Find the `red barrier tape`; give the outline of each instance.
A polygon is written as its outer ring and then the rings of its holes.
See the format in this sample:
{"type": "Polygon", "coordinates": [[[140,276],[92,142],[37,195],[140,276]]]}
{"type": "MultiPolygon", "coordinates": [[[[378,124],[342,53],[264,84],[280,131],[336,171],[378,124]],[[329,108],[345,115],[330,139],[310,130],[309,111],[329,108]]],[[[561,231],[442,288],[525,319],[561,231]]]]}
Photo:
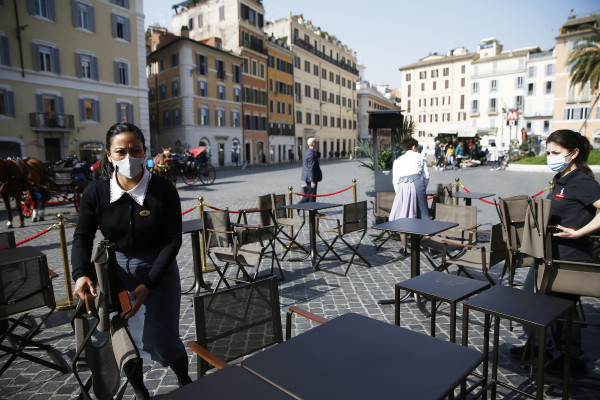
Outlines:
{"type": "Polygon", "coordinates": [[[191,208],[183,212],[182,211],[182,216],[185,215],[193,210],[199,206],[195,206],[191,208]]]}
{"type": "MultiPolygon", "coordinates": [[[[493,205],[500,205],[497,203],[488,201],[488,200],[483,199],[479,199],[480,201],[493,205]]],[[[548,189],[546,188],[536,194],[533,195],[533,197],[536,197],[540,195],[548,189]]],[[[468,193],[470,192],[464,185],[460,184],[464,190],[468,193]]]]}
{"type": "Polygon", "coordinates": [[[297,193],[293,193],[299,196],[310,197],[324,197],[333,195],[341,193],[350,189],[354,187],[353,186],[349,186],[349,187],[333,193],[316,195],[307,194],[297,193]]]}
{"type": "MultiPolygon", "coordinates": [[[[224,210],[219,208],[208,205],[204,205],[207,207],[214,210],[220,211],[224,211],[224,210]]],[[[239,211],[235,211],[230,210],[227,212],[231,213],[238,214],[241,212],[239,211]]]]}
{"type": "MultiPolygon", "coordinates": [[[[34,235],[19,242],[15,244],[15,246],[19,246],[32,240],[43,235],[53,229],[56,225],[52,225],[52,226],[34,235]]],[[[10,247],[2,247],[4,248],[0,248],[0,250],[5,250],[9,248],[10,247]]]]}

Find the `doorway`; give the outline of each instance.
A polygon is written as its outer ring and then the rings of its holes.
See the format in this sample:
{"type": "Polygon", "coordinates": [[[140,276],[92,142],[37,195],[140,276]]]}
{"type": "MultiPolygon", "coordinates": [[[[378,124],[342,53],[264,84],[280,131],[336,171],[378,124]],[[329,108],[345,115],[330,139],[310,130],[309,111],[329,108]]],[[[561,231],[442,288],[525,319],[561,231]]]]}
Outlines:
{"type": "Polygon", "coordinates": [[[224,143],[218,143],[218,165],[220,166],[224,166],[224,143]]]}
{"type": "Polygon", "coordinates": [[[45,161],[51,161],[53,162],[61,160],[61,155],[60,146],[61,140],[57,138],[44,138],[45,157],[45,161]]]}

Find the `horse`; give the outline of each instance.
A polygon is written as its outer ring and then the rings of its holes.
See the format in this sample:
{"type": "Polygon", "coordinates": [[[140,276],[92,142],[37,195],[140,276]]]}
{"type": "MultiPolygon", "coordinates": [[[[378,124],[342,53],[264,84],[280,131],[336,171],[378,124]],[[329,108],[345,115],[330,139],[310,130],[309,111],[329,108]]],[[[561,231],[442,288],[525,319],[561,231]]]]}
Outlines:
{"type": "Polygon", "coordinates": [[[21,205],[21,200],[22,192],[27,191],[34,205],[33,218],[33,222],[44,220],[45,201],[49,178],[48,170],[42,161],[34,158],[16,159],[0,159],[0,195],[4,202],[7,214],[7,228],[12,228],[12,212],[10,202],[10,196],[15,197],[15,205],[20,217],[19,227],[24,227],[24,217],[21,205]],[[42,193],[41,200],[42,208],[38,211],[38,198],[35,189],[40,188],[42,193]]]}
{"type": "Polygon", "coordinates": [[[153,161],[154,161],[152,172],[158,175],[166,178],[172,181],[173,173],[172,168],[173,168],[172,164],[171,155],[171,147],[166,149],[161,147],[163,152],[154,157],[153,161]]]}

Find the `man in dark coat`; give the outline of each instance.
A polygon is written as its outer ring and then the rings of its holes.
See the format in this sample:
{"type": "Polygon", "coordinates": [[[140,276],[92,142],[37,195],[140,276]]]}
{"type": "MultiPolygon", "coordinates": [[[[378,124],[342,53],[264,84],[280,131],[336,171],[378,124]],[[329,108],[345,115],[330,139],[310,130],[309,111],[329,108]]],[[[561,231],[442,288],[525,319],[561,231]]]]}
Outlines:
{"type": "MultiPolygon", "coordinates": [[[[322,179],[322,174],[319,163],[317,151],[316,152],[317,144],[317,139],[314,137],[309,137],[307,141],[308,147],[303,154],[302,161],[303,162],[301,180],[305,182],[306,186],[303,187],[303,193],[306,194],[317,195],[317,185],[322,179]]],[[[300,201],[300,203],[309,202],[315,202],[317,197],[305,196],[300,201]]]]}

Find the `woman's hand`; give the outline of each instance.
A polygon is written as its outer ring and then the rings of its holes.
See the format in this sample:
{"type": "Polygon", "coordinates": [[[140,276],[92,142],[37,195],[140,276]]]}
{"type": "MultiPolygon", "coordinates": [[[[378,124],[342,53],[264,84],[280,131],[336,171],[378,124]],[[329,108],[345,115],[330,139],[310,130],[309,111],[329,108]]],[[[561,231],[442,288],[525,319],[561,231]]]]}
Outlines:
{"type": "Polygon", "coordinates": [[[553,234],[553,236],[564,238],[575,239],[579,238],[582,236],[578,230],[570,228],[567,228],[563,226],[559,225],[555,227],[559,230],[558,232],[553,234]]]}
{"type": "Polygon", "coordinates": [[[92,294],[92,296],[96,297],[97,293],[92,282],[90,278],[84,276],[79,278],[78,278],[75,284],[74,294],[79,298],[83,300],[85,299],[85,293],[88,292],[92,294]]]}
{"type": "Polygon", "coordinates": [[[144,302],[149,293],[149,289],[143,284],[141,284],[133,290],[129,295],[130,299],[134,301],[131,311],[124,316],[128,319],[134,316],[138,311],[144,302]]]}

